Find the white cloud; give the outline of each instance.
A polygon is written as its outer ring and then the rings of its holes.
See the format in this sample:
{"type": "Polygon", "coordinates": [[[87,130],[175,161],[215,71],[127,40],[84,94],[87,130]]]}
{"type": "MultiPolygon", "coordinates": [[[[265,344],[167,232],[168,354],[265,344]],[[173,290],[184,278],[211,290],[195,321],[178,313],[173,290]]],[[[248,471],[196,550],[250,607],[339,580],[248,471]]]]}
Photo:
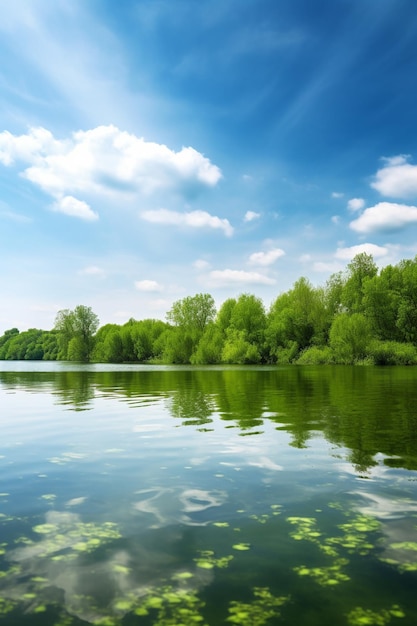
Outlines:
{"type": "Polygon", "coordinates": [[[256,212],[252,211],[247,211],[244,217],[244,221],[246,222],[250,222],[260,218],[260,214],[256,212]]]}
{"type": "Polygon", "coordinates": [[[199,210],[183,213],[166,209],[147,210],[140,214],[143,219],[152,223],[181,226],[185,226],[195,228],[210,228],[223,230],[226,236],[232,236],[234,230],[229,221],[212,215],[207,212],[199,210]]]}
{"type": "Polygon", "coordinates": [[[223,270],[214,270],[209,273],[209,285],[212,287],[221,287],[239,284],[262,284],[271,285],[276,283],[275,280],[262,274],[255,272],[249,272],[241,270],[236,270],[227,269],[223,270]]]}
{"type": "Polygon", "coordinates": [[[70,216],[79,218],[88,221],[94,221],[98,219],[98,214],[94,212],[86,202],[78,200],[72,196],[63,196],[56,201],[52,206],[53,210],[70,216]]]}
{"type": "Polygon", "coordinates": [[[251,254],[249,258],[249,263],[256,265],[267,266],[272,264],[279,258],[285,255],[285,251],[279,248],[275,248],[265,252],[259,252],[251,254]]]}
{"type": "Polygon", "coordinates": [[[366,243],[358,245],[342,248],[338,248],[335,254],[335,258],[343,260],[352,260],[357,254],[364,253],[371,255],[376,258],[379,258],[388,255],[388,248],[379,246],[371,243],[366,243]]]}
{"type": "Polygon", "coordinates": [[[342,270],[343,266],[339,263],[335,262],[315,262],[313,265],[313,270],[317,272],[331,273],[335,273],[342,270]]]}
{"type": "Polygon", "coordinates": [[[408,155],[401,155],[385,159],[386,163],[384,167],[377,171],[374,182],[370,185],[382,195],[390,197],[407,198],[417,195],[417,165],[412,165],[407,162],[408,155]]]}
{"type": "Polygon", "coordinates": [[[102,268],[92,265],[94,266],[88,266],[84,268],[79,271],[79,274],[83,275],[100,276],[104,276],[105,274],[104,270],[102,268]]]}
{"type": "Polygon", "coordinates": [[[331,219],[332,223],[337,224],[340,222],[340,216],[336,215],[332,216],[331,219]]]}
{"type": "Polygon", "coordinates": [[[150,292],[157,292],[162,290],[162,286],[157,282],[152,280],[140,280],[142,281],[137,281],[135,282],[135,286],[139,291],[150,292]]]}
{"type": "Polygon", "coordinates": [[[186,194],[199,188],[215,186],[222,176],[220,169],[192,147],[184,147],[177,153],[164,145],[152,142],[120,130],[116,126],[110,125],[73,133],[69,139],[56,140],[50,131],[43,128],[33,128],[25,135],[16,136],[7,131],[0,133],[0,162],[7,167],[19,161],[25,165],[22,175],[56,199],[70,194],[94,194],[105,195],[124,192],[149,194],[158,190],[176,190],[186,194]]]}
{"type": "Polygon", "coordinates": [[[372,207],[366,209],[360,217],[350,223],[350,228],[358,233],[363,234],[379,231],[394,231],[403,229],[407,226],[413,224],[417,224],[417,207],[401,204],[385,202],[381,202],[372,207]]]}
{"type": "Polygon", "coordinates": [[[210,263],[208,261],[201,259],[197,259],[193,264],[194,267],[198,270],[204,270],[209,268],[210,267],[210,263]]]}
{"type": "Polygon", "coordinates": [[[300,256],[299,261],[303,263],[310,262],[312,257],[311,256],[311,255],[306,253],[300,256]]]}
{"type": "Polygon", "coordinates": [[[348,201],[347,206],[348,210],[352,211],[353,212],[359,211],[363,209],[365,205],[365,200],[361,198],[353,198],[348,201]]]}
{"type": "Polygon", "coordinates": [[[336,199],[336,198],[338,199],[343,197],[344,195],[343,193],[337,192],[332,192],[331,197],[336,199]]]}

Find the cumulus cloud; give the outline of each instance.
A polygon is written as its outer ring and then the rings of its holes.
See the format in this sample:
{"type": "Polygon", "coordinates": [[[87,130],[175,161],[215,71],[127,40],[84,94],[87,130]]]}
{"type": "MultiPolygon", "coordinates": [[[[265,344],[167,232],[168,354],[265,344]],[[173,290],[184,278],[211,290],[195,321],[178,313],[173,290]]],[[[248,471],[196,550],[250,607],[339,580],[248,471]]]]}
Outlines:
{"type": "Polygon", "coordinates": [[[361,234],[365,234],[380,231],[387,232],[400,230],[410,225],[417,223],[417,207],[408,205],[386,202],[381,202],[372,207],[368,208],[356,219],[350,223],[350,228],[355,231],[361,234]]]}
{"type": "Polygon", "coordinates": [[[146,280],[137,281],[135,282],[135,286],[139,291],[150,292],[158,292],[162,290],[162,286],[157,282],[153,280],[149,280],[145,279],[146,280]]]}
{"type": "Polygon", "coordinates": [[[261,284],[270,285],[275,284],[275,280],[262,274],[255,272],[250,272],[239,270],[226,269],[224,270],[214,270],[209,273],[209,285],[212,287],[217,287],[232,286],[238,284],[261,284]]]}
{"type": "Polygon", "coordinates": [[[53,210],[70,216],[79,218],[88,221],[94,221],[98,219],[98,214],[92,210],[90,206],[85,202],[77,199],[72,196],[64,196],[57,199],[57,200],[52,206],[53,210]]]}
{"type": "MultiPolygon", "coordinates": [[[[176,152],[164,145],[148,141],[110,125],[73,133],[68,139],[56,140],[51,132],[43,128],[31,128],[27,134],[16,136],[7,131],[0,133],[0,163],[6,166],[23,163],[22,175],[55,199],[68,196],[87,194],[104,194],[125,192],[150,194],[159,190],[175,190],[185,193],[204,187],[214,187],[222,176],[220,169],[192,147],[185,147],[176,152]]],[[[85,213],[68,213],[85,219],[85,213]]]]}
{"type": "Polygon", "coordinates": [[[352,211],[353,212],[359,211],[363,209],[365,205],[365,200],[361,198],[353,198],[348,201],[347,206],[348,210],[352,211]]]}
{"type": "Polygon", "coordinates": [[[388,255],[388,248],[380,246],[370,243],[363,243],[365,244],[355,245],[350,247],[338,248],[335,254],[335,258],[343,260],[352,260],[357,254],[364,253],[371,255],[376,258],[379,258],[388,255]]]}
{"type": "Polygon", "coordinates": [[[259,219],[260,215],[259,213],[252,211],[248,211],[245,213],[244,220],[245,222],[249,222],[259,219]]]}
{"type": "Polygon", "coordinates": [[[285,255],[285,251],[279,248],[275,248],[265,252],[258,252],[251,254],[249,258],[249,262],[254,265],[267,266],[272,264],[279,258],[285,255]]]}
{"type": "Polygon", "coordinates": [[[183,226],[194,228],[210,228],[223,230],[225,235],[229,237],[233,235],[234,230],[229,221],[210,214],[208,212],[199,210],[183,213],[166,209],[158,209],[141,212],[142,219],[152,223],[168,225],[183,226]]]}
{"type": "Polygon", "coordinates": [[[417,165],[408,164],[408,155],[401,155],[385,159],[385,166],[376,172],[375,179],[370,185],[382,195],[389,197],[401,198],[405,199],[417,195],[417,165]]]}

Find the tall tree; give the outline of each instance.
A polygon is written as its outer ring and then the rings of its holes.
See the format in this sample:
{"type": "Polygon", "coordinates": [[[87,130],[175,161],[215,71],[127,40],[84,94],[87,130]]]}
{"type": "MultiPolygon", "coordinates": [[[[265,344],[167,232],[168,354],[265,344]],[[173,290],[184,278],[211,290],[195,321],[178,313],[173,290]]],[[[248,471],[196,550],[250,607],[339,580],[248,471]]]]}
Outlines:
{"type": "Polygon", "coordinates": [[[366,282],[376,276],[378,272],[377,267],[371,255],[364,253],[358,253],[347,266],[347,278],[342,293],[342,305],[346,308],[349,313],[364,313],[364,299],[366,282]]]}
{"type": "Polygon", "coordinates": [[[174,302],[171,308],[166,315],[167,321],[177,326],[202,332],[208,323],[214,320],[216,313],[215,303],[213,297],[209,294],[197,294],[194,296],[189,296],[174,302]]]}
{"type": "Polygon", "coordinates": [[[60,348],[59,358],[86,362],[90,361],[91,356],[94,343],[94,337],[99,325],[99,319],[89,306],[79,305],[72,311],[67,309],[59,311],[56,317],[55,324],[55,329],[58,333],[60,348]]]}

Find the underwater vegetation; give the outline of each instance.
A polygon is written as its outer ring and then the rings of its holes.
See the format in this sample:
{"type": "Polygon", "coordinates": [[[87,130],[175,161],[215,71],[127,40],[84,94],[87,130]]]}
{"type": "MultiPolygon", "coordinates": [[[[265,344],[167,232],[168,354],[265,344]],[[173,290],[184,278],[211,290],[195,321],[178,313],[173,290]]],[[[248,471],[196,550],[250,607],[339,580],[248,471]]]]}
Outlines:
{"type": "MultiPolygon", "coordinates": [[[[0,622],[7,623],[8,615],[16,621],[19,614],[48,616],[48,625],[61,626],[84,623],[99,626],[121,626],[125,623],[142,623],[157,626],[215,626],[219,623],[247,626],[262,626],[284,618],[287,608],[297,602],[297,589],[290,593],[291,584],[280,592],[267,585],[251,583],[251,577],[242,577],[242,596],[238,600],[232,594],[222,602],[220,622],[213,623],[207,601],[207,591],[220,575],[225,586],[232,567],[231,581],[249,566],[244,559],[256,559],[257,543],[256,527],[260,524],[258,533],[277,534],[279,545],[293,555],[288,567],[301,584],[314,585],[324,590],[349,583],[352,578],[351,559],[362,559],[371,555],[377,560],[397,569],[400,573],[417,571],[417,541],[388,541],[382,531],[382,522],[371,515],[360,513],[353,507],[330,502],[327,507],[334,512],[334,523],[330,524],[320,508],[315,515],[283,515],[283,506],[271,504],[265,513],[235,512],[241,522],[213,519],[199,534],[200,542],[187,557],[167,568],[165,574],[145,583],[137,578],[136,571],[140,564],[129,551],[122,528],[112,520],[99,523],[81,520],[79,514],[47,510],[44,522],[28,527],[29,533],[0,544],[0,622]],[[291,550],[291,542],[309,544],[309,550],[291,550]],[[84,592],[70,579],[88,581],[84,592]],[[61,588],[65,590],[65,600],[56,590],[61,588]],[[100,592],[100,585],[109,590],[108,594],[100,592]],[[306,554],[304,563],[299,557],[306,554]]],[[[358,606],[348,607],[343,618],[348,626],[385,626],[393,620],[407,617],[401,604],[387,603],[389,608],[358,606]]],[[[4,516],[0,520],[3,529],[13,525],[16,519],[4,516]]],[[[53,494],[47,494],[46,502],[54,502],[53,494]]]]}

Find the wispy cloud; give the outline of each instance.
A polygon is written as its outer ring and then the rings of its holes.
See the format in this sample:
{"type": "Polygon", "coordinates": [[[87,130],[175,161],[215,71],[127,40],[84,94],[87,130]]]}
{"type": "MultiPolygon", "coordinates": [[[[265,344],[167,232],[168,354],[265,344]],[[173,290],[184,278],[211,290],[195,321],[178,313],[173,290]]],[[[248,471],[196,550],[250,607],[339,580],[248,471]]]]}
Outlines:
{"type": "Polygon", "coordinates": [[[80,275],[93,276],[97,276],[101,277],[105,276],[105,271],[101,268],[97,266],[93,265],[82,268],[79,272],[80,275]]]}
{"type": "Polygon", "coordinates": [[[162,290],[164,288],[159,283],[153,280],[146,279],[138,281],[135,281],[135,286],[139,291],[148,292],[158,292],[162,290]]]}
{"type": "Polygon", "coordinates": [[[198,270],[205,270],[209,268],[210,267],[210,263],[207,261],[203,259],[198,259],[193,263],[193,267],[198,270]]]}
{"type": "Polygon", "coordinates": [[[248,211],[245,213],[244,220],[246,222],[250,222],[260,218],[260,213],[259,213],[252,211],[248,211]]]}
{"type": "Polygon", "coordinates": [[[205,211],[198,210],[189,212],[182,213],[166,209],[158,209],[141,212],[141,217],[148,222],[165,225],[185,226],[192,228],[205,228],[218,229],[223,231],[225,235],[229,237],[233,235],[234,230],[229,221],[212,215],[205,211]]]}
{"type": "Polygon", "coordinates": [[[391,232],[401,230],[412,224],[417,224],[417,207],[401,204],[386,202],[381,202],[372,207],[368,208],[356,219],[350,223],[350,228],[360,234],[366,234],[374,232],[391,232]]]}
{"type": "Polygon", "coordinates": [[[1,204],[0,206],[0,218],[10,220],[19,223],[31,223],[33,220],[29,217],[15,212],[7,209],[5,210],[1,210],[1,204]]]}
{"type": "Polygon", "coordinates": [[[72,196],[63,196],[56,201],[52,206],[52,210],[65,214],[69,216],[76,217],[88,221],[94,221],[98,219],[98,214],[92,210],[90,206],[85,202],[77,199],[72,196]]]}

